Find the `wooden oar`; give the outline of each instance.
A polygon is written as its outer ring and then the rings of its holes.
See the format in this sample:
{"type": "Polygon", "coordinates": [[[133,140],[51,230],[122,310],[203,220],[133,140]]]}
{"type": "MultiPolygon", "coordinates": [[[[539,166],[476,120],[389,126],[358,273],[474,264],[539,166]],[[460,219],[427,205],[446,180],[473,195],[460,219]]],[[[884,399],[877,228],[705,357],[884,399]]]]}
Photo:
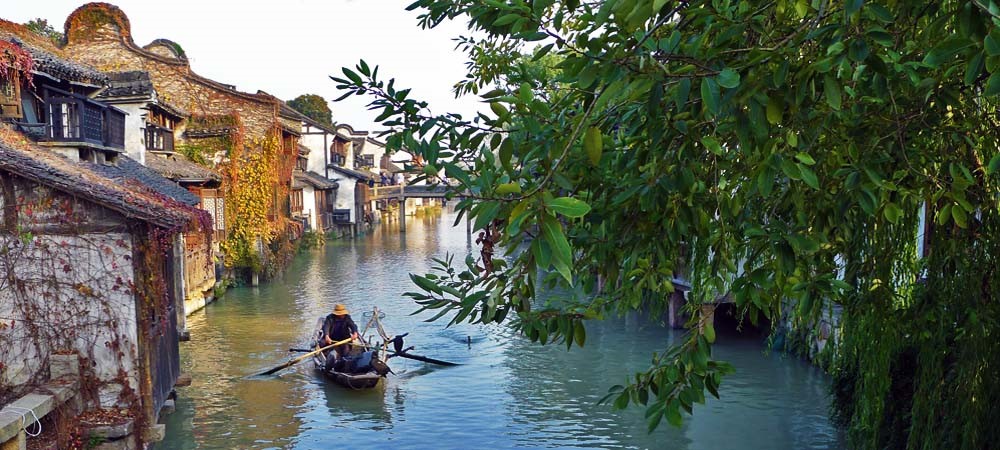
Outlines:
{"type": "MultiPolygon", "coordinates": [[[[387,359],[393,357],[402,357],[445,366],[453,366],[462,365],[459,363],[454,363],[435,359],[418,355],[411,354],[406,351],[414,347],[411,347],[400,354],[395,352],[388,353],[387,359]]],[[[293,352],[309,352],[309,349],[293,348],[289,348],[288,351],[293,352]]]]}
{"type": "Polygon", "coordinates": [[[389,357],[397,356],[420,361],[435,364],[446,366],[456,366],[461,364],[456,363],[439,360],[423,356],[410,354],[406,352],[401,352],[399,353],[390,353],[389,357]]]}
{"type": "Polygon", "coordinates": [[[333,343],[329,345],[300,356],[278,366],[257,374],[254,376],[259,376],[270,375],[283,369],[291,366],[320,352],[330,349],[337,346],[346,344],[352,341],[352,337],[344,340],[333,343]]]}

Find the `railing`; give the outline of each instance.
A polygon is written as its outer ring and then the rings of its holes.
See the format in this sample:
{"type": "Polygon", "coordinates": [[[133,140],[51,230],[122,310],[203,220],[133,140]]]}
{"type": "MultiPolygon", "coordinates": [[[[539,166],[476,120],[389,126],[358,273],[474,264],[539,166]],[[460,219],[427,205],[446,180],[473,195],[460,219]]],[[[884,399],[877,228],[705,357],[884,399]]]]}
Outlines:
{"type": "Polygon", "coordinates": [[[71,94],[59,93],[59,96],[47,96],[45,102],[45,113],[47,117],[44,141],[84,143],[124,150],[124,124],[125,114],[117,109],[82,96],[71,94]]]}
{"type": "Polygon", "coordinates": [[[439,184],[437,185],[400,185],[378,186],[371,188],[371,193],[370,200],[376,200],[398,198],[440,198],[444,197],[450,187],[446,185],[439,184]]]}
{"type": "Polygon", "coordinates": [[[331,214],[331,223],[336,224],[343,224],[350,223],[350,209],[335,209],[331,214]]]}

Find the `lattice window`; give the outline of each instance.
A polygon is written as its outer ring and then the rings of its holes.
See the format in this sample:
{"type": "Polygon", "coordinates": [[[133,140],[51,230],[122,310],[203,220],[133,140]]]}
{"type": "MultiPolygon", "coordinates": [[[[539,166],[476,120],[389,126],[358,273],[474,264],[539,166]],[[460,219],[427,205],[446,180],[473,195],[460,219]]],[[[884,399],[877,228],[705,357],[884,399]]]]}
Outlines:
{"type": "Polygon", "coordinates": [[[0,117],[11,118],[22,118],[23,114],[20,96],[20,84],[17,78],[11,79],[0,79],[0,117]]]}

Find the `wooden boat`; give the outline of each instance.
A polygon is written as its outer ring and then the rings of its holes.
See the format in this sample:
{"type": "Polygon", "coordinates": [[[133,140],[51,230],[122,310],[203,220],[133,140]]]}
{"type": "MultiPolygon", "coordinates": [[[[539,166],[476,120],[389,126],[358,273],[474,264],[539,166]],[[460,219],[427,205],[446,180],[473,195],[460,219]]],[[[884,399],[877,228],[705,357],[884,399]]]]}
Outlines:
{"type": "MultiPolygon", "coordinates": [[[[363,389],[368,389],[376,387],[386,374],[379,374],[374,367],[377,364],[372,364],[366,372],[356,373],[339,372],[333,367],[329,370],[325,370],[326,356],[322,353],[318,353],[312,357],[315,368],[327,378],[345,387],[358,390],[363,389]]],[[[322,331],[323,319],[319,319],[317,325],[314,335],[317,341],[322,337],[322,331]]],[[[353,346],[348,355],[360,355],[365,349],[359,346],[353,346]]],[[[373,361],[382,362],[377,350],[373,355],[373,361]]],[[[331,350],[329,355],[334,358],[335,352],[331,350]]]]}

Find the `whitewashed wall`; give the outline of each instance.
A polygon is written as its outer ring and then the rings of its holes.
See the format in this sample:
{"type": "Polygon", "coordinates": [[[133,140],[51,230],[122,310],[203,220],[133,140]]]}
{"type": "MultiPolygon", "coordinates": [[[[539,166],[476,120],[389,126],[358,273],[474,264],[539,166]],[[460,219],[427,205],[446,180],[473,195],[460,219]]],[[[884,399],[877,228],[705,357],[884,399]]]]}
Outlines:
{"type": "Polygon", "coordinates": [[[81,355],[93,359],[93,371],[100,385],[98,392],[102,407],[118,406],[117,401],[122,387],[117,381],[120,369],[126,375],[125,379],[131,389],[138,391],[136,303],[133,292],[132,237],[125,233],[93,233],[78,235],[37,235],[26,245],[16,237],[0,234],[0,239],[11,252],[0,259],[0,270],[12,270],[17,279],[23,280],[23,292],[7,285],[0,289],[0,314],[9,326],[0,335],[0,363],[4,365],[0,378],[5,383],[16,385],[31,381],[35,372],[47,365],[47,358],[53,351],[75,350],[81,355]],[[33,318],[35,326],[44,327],[43,339],[32,332],[26,320],[33,318]],[[36,309],[26,317],[25,309],[36,309]],[[118,348],[113,347],[114,342],[121,344],[118,348]]]}
{"type": "Polygon", "coordinates": [[[311,186],[306,185],[302,190],[303,196],[303,214],[309,215],[309,224],[312,231],[322,231],[319,226],[316,208],[315,207],[315,189],[311,186]]]}
{"type": "Polygon", "coordinates": [[[121,109],[127,113],[125,120],[125,147],[127,156],[145,166],[145,145],[144,141],[145,115],[147,112],[141,108],[146,106],[147,102],[138,103],[116,104],[114,106],[121,109]]]}
{"type": "MultiPolygon", "coordinates": [[[[332,136],[327,135],[326,144],[324,145],[324,135],[302,135],[299,142],[310,150],[307,162],[307,170],[315,172],[322,175],[326,174],[327,155],[325,156],[329,151],[329,147],[332,143],[332,136]]],[[[311,130],[316,131],[313,127],[311,130]]]]}

